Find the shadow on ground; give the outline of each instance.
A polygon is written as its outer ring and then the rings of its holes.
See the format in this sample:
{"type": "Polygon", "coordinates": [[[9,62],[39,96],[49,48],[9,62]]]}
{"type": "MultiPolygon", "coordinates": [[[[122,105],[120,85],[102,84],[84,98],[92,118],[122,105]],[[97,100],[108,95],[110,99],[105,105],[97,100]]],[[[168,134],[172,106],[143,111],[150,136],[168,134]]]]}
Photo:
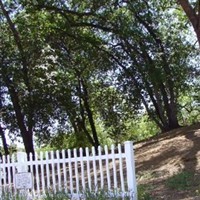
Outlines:
{"type": "Polygon", "coordinates": [[[175,199],[179,200],[183,199],[187,200],[192,199],[200,199],[200,123],[189,127],[183,127],[169,132],[145,142],[139,143],[135,145],[136,172],[139,176],[138,183],[145,184],[150,184],[154,187],[151,192],[155,199],[175,199]],[[174,176],[182,172],[189,172],[193,174],[193,179],[190,187],[188,187],[185,191],[167,188],[166,183],[169,178],[174,176]],[[143,178],[148,172],[147,178],[143,178]]]}

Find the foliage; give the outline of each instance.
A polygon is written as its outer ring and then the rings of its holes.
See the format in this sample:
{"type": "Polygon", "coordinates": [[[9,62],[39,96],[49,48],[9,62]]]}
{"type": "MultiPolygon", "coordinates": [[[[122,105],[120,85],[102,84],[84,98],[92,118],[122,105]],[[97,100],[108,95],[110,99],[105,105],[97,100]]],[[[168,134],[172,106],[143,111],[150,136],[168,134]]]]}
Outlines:
{"type": "MultiPolygon", "coordinates": [[[[123,197],[120,197],[116,194],[111,194],[111,193],[107,191],[102,189],[103,190],[95,191],[97,192],[91,191],[84,191],[82,195],[81,199],[90,200],[119,200],[123,199],[125,200],[130,198],[126,196],[122,198],[123,197]]],[[[71,197],[72,195],[69,194],[64,191],[59,191],[55,193],[48,191],[45,196],[46,197],[42,197],[41,200],[68,200],[73,199],[75,198],[71,197]]],[[[13,200],[11,199],[22,200],[27,199],[27,197],[22,196],[24,195],[17,194],[13,195],[11,192],[7,191],[8,192],[3,192],[2,197],[1,195],[1,200],[13,200]]],[[[145,199],[142,197],[141,199],[139,196],[139,200],[149,200],[146,197],[145,199]]]]}
{"type": "MultiPolygon", "coordinates": [[[[82,192],[81,199],[90,200],[115,200],[113,199],[119,200],[123,199],[128,200],[129,198],[129,197],[125,195],[126,196],[122,198],[119,194],[110,192],[106,190],[102,189],[97,191],[92,191],[86,190],[82,192]]],[[[64,191],[63,192],[61,191],[62,192],[52,193],[47,193],[46,198],[45,196],[44,200],[56,200],[73,199],[72,195],[68,194],[64,191]]],[[[140,198],[139,196],[139,200],[143,200],[143,198],[140,198]]],[[[145,199],[144,200],[148,200],[146,199],[145,199]]]]}
{"type": "Polygon", "coordinates": [[[199,25],[198,20],[200,16],[200,12],[199,1],[197,0],[195,1],[181,0],[176,1],[180,4],[188,19],[192,25],[193,28],[196,34],[196,36],[200,47],[200,23],[199,25]]]}
{"type": "Polygon", "coordinates": [[[17,145],[13,144],[8,147],[10,155],[11,154],[12,156],[12,154],[17,152],[17,145]]]}
{"type": "Polygon", "coordinates": [[[193,178],[194,174],[190,172],[184,171],[182,172],[181,172],[169,178],[166,183],[167,186],[172,189],[183,190],[184,190],[188,189],[191,185],[193,181],[193,178]]]}
{"type": "MultiPolygon", "coordinates": [[[[118,200],[123,199],[127,200],[130,198],[127,196],[123,197],[123,198],[118,196],[117,194],[111,194],[111,193],[107,191],[102,189],[103,190],[95,191],[97,192],[91,191],[87,191],[87,190],[83,192],[83,195],[84,199],[89,200],[118,200]]],[[[57,200],[62,199],[62,200],[66,199],[70,199],[70,195],[65,193],[66,192],[58,192],[54,194],[48,193],[47,192],[47,196],[43,199],[46,200],[50,200],[52,199],[57,200]]],[[[138,185],[138,200],[152,200],[152,199],[150,195],[147,190],[144,186],[140,185],[139,187],[138,185]]]]}
{"type": "Polygon", "coordinates": [[[149,191],[149,186],[145,185],[139,185],[137,189],[138,189],[138,200],[153,200],[153,199],[150,194],[149,191]]]}
{"type": "Polygon", "coordinates": [[[159,134],[159,130],[155,123],[149,119],[148,115],[146,114],[144,114],[140,116],[133,120],[129,120],[127,123],[127,137],[126,135],[125,140],[139,141],[147,139],[158,134],[159,134]]]}
{"type": "Polygon", "coordinates": [[[180,106],[180,122],[184,125],[192,124],[196,123],[200,121],[200,111],[199,104],[194,95],[190,92],[184,96],[180,97],[180,99],[179,101],[181,105],[180,106]]]}
{"type": "Polygon", "coordinates": [[[52,137],[51,141],[49,141],[49,145],[50,147],[56,149],[54,150],[70,149],[82,147],[87,147],[91,146],[88,142],[84,135],[79,134],[78,136],[72,133],[65,133],[59,132],[61,133],[57,133],[55,137],[52,137]]]}
{"type": "Polygon", "coordinates": [[[27,196],[25,195],[23,195],[19,193],[15,193],[15,195],[13,195],[13,193],[11,191],[7,190],[6,191],[2,191],[1,196],[0,200],[1,199],[2,200],[27,200],[27,196]]]}
{"type": "Polygon", "coordinates": [[[58,200],[66,200],[70,199],[68,194],[64,193],[66,192],[61,192],[53,193],[47,192],[46,196],[42,199],[47,200],[55,200],[53,199],[58,200]]]}
{"type": "Polygon", "coordinates": [[[1,113],[0,120],[5,128],[9,130],[10,134],[22,137],[27,152],[33,152],[33,136],[40,146],[44,144],[56,147],[83,147],[89,144],[96,147],[101,143],[107,143],[112,140],[116,143],[122,142],[126,139],[140,140],[149,137],[158,132],[157,126],[161,131],[167,131],[177,127],[182,123],[190,123],[198,119],[181,119],[184,114],[183,105],[187,110],[192,102],[186,99],[185,95],[195,84],[193,80],[197,80],[198,70],[196,59],[197,52],[189,38],[190,25],[186,23],[186,18],[174,1],[132,1],[128,2],[111,0],[98,2],[94,0],[90,2],[86,0],[81,1],[73,0],[67,3],[56,0],[37,0],[33,2],[21,0],[14,3],[10,1],[1,1],[0,18],[0,79],[1,113]]]}

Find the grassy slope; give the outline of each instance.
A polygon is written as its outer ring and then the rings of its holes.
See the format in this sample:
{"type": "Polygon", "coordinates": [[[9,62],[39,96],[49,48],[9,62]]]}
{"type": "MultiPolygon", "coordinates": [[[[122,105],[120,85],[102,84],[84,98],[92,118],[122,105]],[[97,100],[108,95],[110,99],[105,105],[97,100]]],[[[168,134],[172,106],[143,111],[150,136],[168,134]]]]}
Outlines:
{"type": "Polygon", "coordinates": [[[153,138],[147,141],[136,144],[135,145],[136,172],[137,176],[138,184],[143,185],[145,189],[153,199],[157,200],[161,199],[168,200],[185,200],[200,199],[200,123],[187,127],[184,127],[174,130],[153,138]]]}

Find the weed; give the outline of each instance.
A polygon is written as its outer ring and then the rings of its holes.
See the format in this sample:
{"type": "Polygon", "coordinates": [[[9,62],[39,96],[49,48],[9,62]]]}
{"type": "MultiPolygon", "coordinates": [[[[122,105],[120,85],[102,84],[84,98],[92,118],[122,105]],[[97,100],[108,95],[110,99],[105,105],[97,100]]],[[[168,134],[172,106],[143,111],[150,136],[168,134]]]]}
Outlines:
{"type": "Polygon", "coordinates": [[[0,195],[0,200],[27,200],[27,196],[17,193],[16,193],[14,196],[12,192],[6,191],[2,191],[2,193],[0,195]]]}
{"type": "Polygon", "coordinates": [[[55,192],[57,193],[51,192],[47,192],[45,197],[42,198],[42,200],[69,200],[70,199],[68,194],[63,191],[59,191],[61,192],[55,192]]]}
{"type": "MultiPolygon", "coordinates": [[[[76,196],[78,197],[77,199],[75,194],[75,196],[65,192],[66,191],[61,191],[57,192],[47,191],[45,196],[44,196],[38,199],[43,200],[71,200],[73,199],[90,200],[128,200],[130,199],[129,194],[129,193],[123,195],[118,191],[116,191],[112,192],[107,190],[101,189],[103,190],[93,191],[87,190],[76,196]]],[[[10,191],[4,191],[0,196],[0,200],[27,200],[28,198],[22,194],[9,192],[10,191]]],[[[139,187],[139,196],[138,200],[151,200],[150,196],[148,195],[144,189],[144,188],[139,187]]],[[[30,199],[34,199],[36,198],[32,198],[30,199]]]]}
{"type": "Polygon", "coordinates": [[[183,190],[185,190],[189,188],[192,184],[192,182],[194,175],[193,173],[185,171],[183,171],[169,178],[166,182],[166,186],[172,189],[183,190]]]}
{"type": "Polygon", "coordinates": [[[117,191],[111,192],[107,190],[101,189],[103,190],[99,190],[95,192],[91,191],[87,191],[83,192],[84,199],[87,200],[122,200],[120,199],[128,200],[129,198],[130,197],[126,196],[122,198],[120,194],[121,193],[117,191]]]}
{"type": "Polygon", "coordinates": [[[143,185],[138,185],[137,191],[138,193],[138,200],[153,200],[153,199],[150,194],[149,191],[149,187],[151,186],[143,185]]]}
{"type": "Polygon", "coordinates": [[[148,180],[154,178],[155,176],[154,172],[150,171],[145,171],[141,173],[138,173],[137,178],[137,180],[148,180]]]}

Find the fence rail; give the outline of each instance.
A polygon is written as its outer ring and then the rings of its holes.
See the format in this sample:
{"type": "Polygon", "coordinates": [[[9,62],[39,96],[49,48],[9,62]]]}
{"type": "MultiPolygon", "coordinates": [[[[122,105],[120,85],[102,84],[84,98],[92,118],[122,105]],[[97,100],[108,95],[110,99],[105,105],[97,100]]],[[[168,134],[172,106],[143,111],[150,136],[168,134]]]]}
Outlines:
{"type": "Polygon", "coordinates": [[[72,196],[80,196],[84,194],[84,191],[89,191],[96,192],[100,190],[104,190],[118,194],[122,196],[129,195],[131,199],[137,200],[137,192],[135,174],[135,168],[133,146],[132,142],[126,141],[123,146],[119,144],[116,148],[113,144],[110,149],[106,146],[103,148],[99,146],[96,153],[94,147],[84,149],[86,150],[80,149],[45,152],[36,153],[34,160],[32,155],[29,155],[29,160],[27,160],[27,155],[22,152],[17,153],[17,155],[7,156],[8,157],[3,156],[2,162],[0,165],[0,187],[1,191],[9,190],[15,192],[19,189],[24,189],[17,187],[17,180],[21,185],[25,184],[24,187],[33,198],[45,195],[47,191],[57,192],[60,191],[64,191],[72,196]],[[24,180],[31,174],[31,183],[28,183],[29,180],[24,180]],[[27,188],[26,184],[30,184],[30,188],[27,188]],[[22,180],[18,181],[20,175],[22,180]]]}

